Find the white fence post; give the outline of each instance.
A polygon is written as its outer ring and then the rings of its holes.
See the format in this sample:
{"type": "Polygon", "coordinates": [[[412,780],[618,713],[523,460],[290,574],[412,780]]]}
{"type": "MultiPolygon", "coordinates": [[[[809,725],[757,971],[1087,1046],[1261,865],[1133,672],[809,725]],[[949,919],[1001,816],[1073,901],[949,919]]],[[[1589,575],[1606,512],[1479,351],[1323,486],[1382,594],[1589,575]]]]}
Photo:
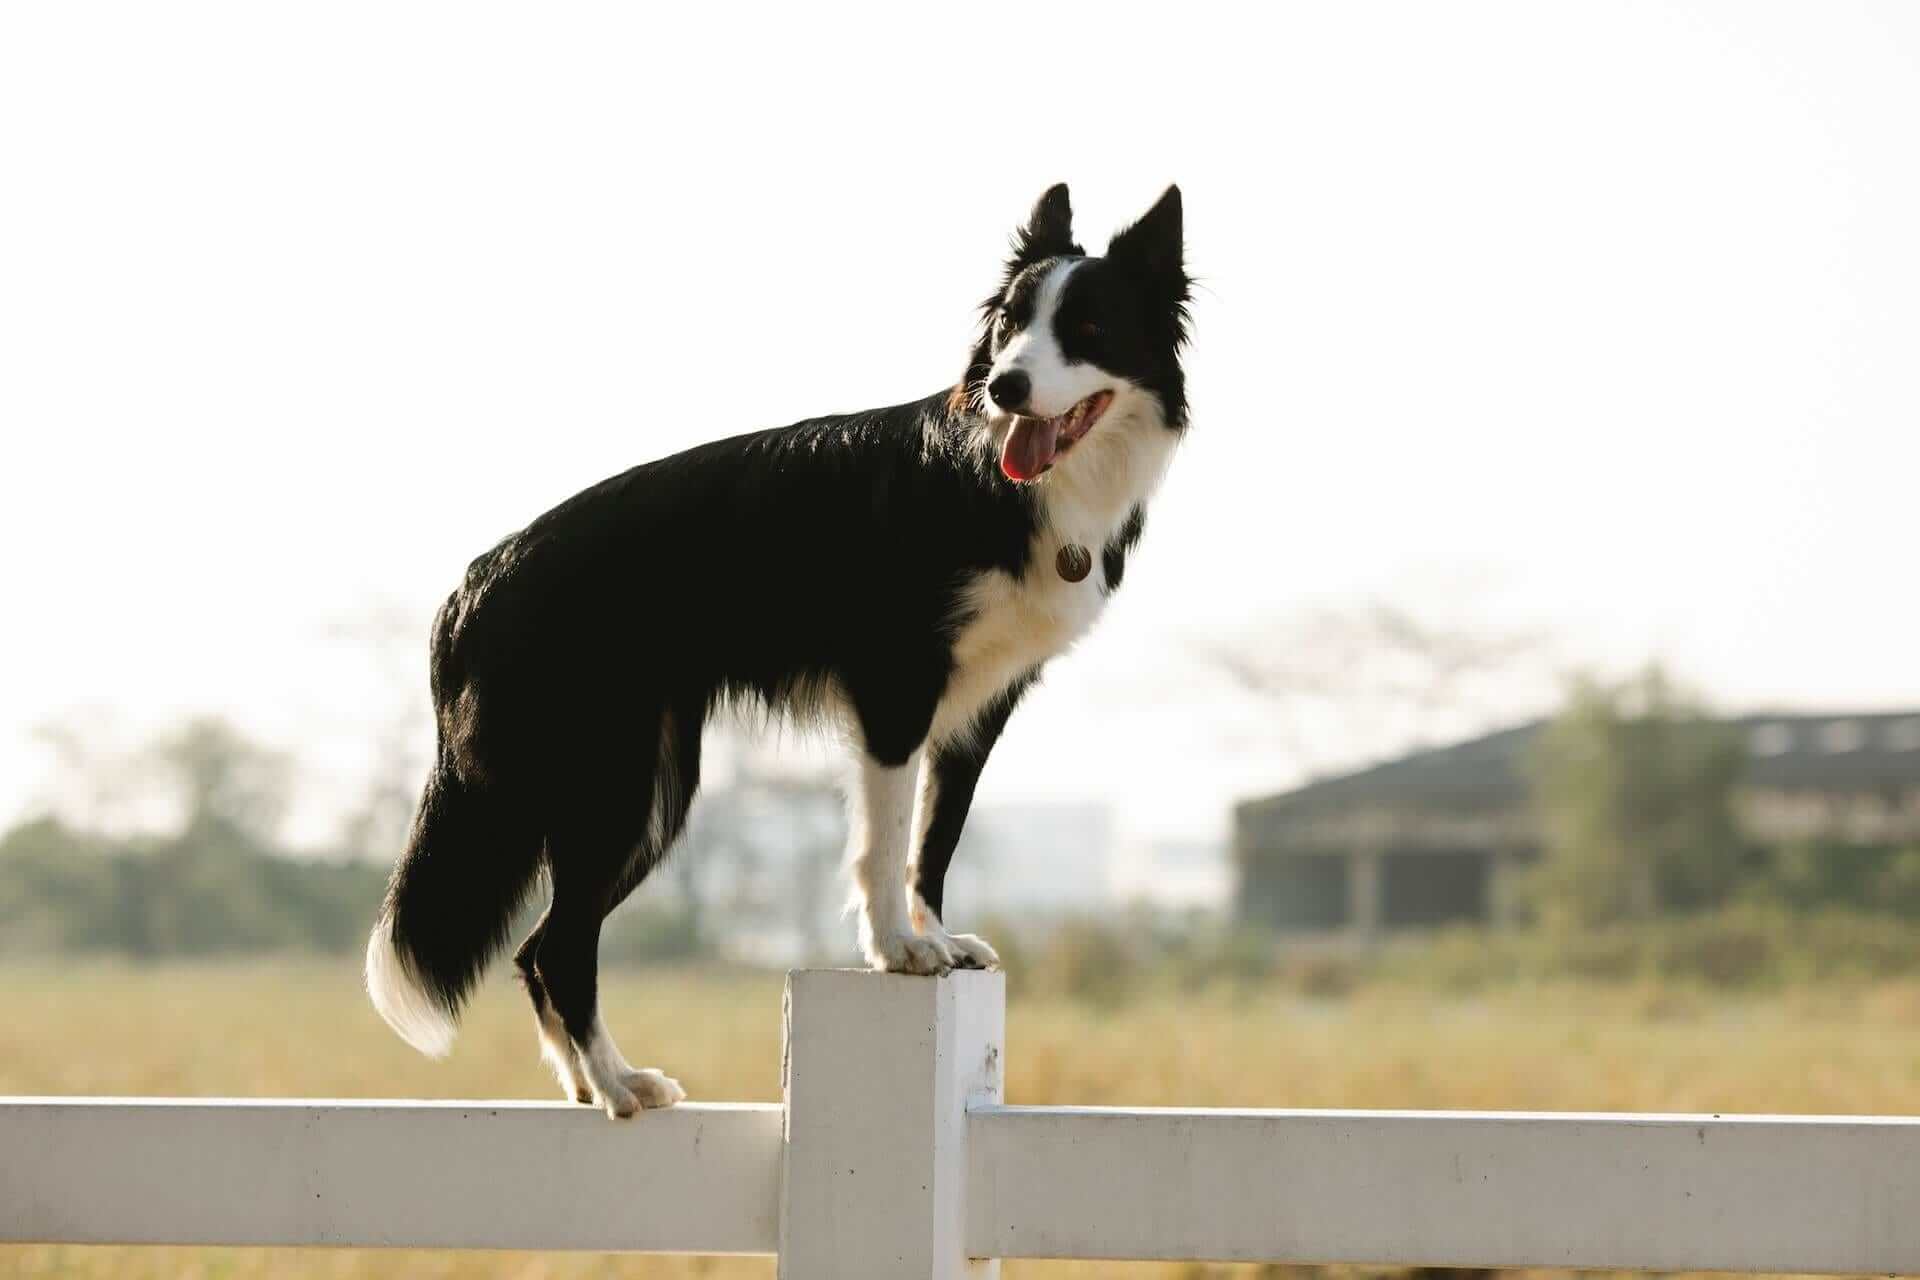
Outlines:
{"type": "Polygon", "coordinates": [[[806,970],[789,974],[786,1001],[786,1139],[782,1183],[779,1276],[787,1280],[993,1280],[999,1264],[965,1257],[968,1102],[998,1102],[1003,1094],[1004,980],[999,973],[963,972],[937,979],[845,970],[806,970]]]}

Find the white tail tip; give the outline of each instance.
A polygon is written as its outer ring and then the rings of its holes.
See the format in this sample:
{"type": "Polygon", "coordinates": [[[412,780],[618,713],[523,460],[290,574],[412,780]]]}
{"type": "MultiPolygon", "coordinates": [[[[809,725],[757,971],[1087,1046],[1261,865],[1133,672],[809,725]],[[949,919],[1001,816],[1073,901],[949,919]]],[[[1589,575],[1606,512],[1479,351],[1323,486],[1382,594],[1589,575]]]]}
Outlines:
{"type": "Polygon", "coordinates": [[[452,1017],[425,989],[398,950],[393,937],[391,917],[383,916],[370,937],[365,966],[366,985],[374,1007],[393,1030],[415,1049],[436,1059],[448,1055],[457,1031],[452,1017]]]}

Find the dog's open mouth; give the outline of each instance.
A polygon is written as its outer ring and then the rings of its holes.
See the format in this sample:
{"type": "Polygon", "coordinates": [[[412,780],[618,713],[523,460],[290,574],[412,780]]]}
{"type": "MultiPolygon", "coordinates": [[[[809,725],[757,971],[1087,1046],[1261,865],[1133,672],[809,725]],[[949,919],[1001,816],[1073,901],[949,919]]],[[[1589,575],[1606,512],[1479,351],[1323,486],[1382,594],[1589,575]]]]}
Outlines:
{"type": "Polygon", "coordinates": [[[1000,463],[1005,476],[1017,482],[1031,481],[1049,469],[1059,455],[1064,453],[1089,432],[1113,400],[1113,391],[1102,390],[1080,401],[1063,414],[1050,418],[1014,416],[1004,443],[1000,463]]]}

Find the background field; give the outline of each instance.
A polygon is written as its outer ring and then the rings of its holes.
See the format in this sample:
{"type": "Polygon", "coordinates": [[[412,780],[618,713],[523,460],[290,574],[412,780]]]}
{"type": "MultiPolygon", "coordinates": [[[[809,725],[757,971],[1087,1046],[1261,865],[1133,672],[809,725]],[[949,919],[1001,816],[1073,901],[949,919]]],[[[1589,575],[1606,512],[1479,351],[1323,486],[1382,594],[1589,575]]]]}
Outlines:
{"type": "MultiPolygon", "coordinates": [[[[1470,996],[1441,995],[1409,981],[1371,982],[1338,999],[1312,998],[1279,983],[1219,984],[1198,994],[1148,994],[1117,1009],[1049,997],[1016,997],[1010,1008],[1009,1100],[1032,1103],[1915,1113],[1920,1110],[1920,981],[1795,986],[1773,994],[1732,997],[1674,983],[1513,985],[1470,996]]],[[[348,963],[286,961],[252,965],[0,969],[0,1093],[433,1096],[549,1096],[519,992],[501,976],[486,984],[450,1060],[436,1064],[411,1053],[376,1020],[348,963]]],[[[0,1247],[0,1275],[116,1277],[717,1277],[771,1277],[771,1261],[502,1254],[0,1247]]],[[[672,1069],[699,1100],[778,1099],[780,974],[691,971],[611,976],[607,989],[608,1016],[632,1058],[672,1069]]],[[[1023,1280],[1114,1275],[1129,1280],[1294,1274],[1291,1269],[1007,1263],[1005,1274],[1023,1280]]]]}

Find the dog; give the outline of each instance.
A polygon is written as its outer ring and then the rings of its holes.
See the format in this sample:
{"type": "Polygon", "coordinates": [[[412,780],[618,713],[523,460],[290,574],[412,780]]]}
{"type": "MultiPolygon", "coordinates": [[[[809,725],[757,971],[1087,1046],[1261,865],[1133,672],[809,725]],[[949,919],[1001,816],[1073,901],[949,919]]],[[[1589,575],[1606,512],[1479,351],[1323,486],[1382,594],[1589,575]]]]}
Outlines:
{"type": "Polygon", "coordinates": [[[841,730],[854,746],[852,867],[863,955],[876,970],[929,975],[998,963],[991,945],[943,923],[943,884],[984,763],[1024,693],[1098,618],[1142,532],[1147,504],[1189,422],[1181,359],[1189,328],[1181,192],[1172,186],[1096,258],[1075,242],[1067,187],[1048,189],[1019,230],[959,384],[920,401],[733,437],[637,467],[577,494],[475,560],[433,621],[429,670],[438,731],[435,761],[368,947],[365,979],[376,1009],[403,1039],[434,1057],[450,1049],[458,1013],[544,869],[552,900],[515,954],[545,1056],[568,1096],[621,1117],[683,1100],[681,1085],[660,1071],[628,1066],[596,1008],[597,949],[603,918],[648,876],[680,834],[699,783],[703,725],[716,710],[738,703],[841,730]]]}

